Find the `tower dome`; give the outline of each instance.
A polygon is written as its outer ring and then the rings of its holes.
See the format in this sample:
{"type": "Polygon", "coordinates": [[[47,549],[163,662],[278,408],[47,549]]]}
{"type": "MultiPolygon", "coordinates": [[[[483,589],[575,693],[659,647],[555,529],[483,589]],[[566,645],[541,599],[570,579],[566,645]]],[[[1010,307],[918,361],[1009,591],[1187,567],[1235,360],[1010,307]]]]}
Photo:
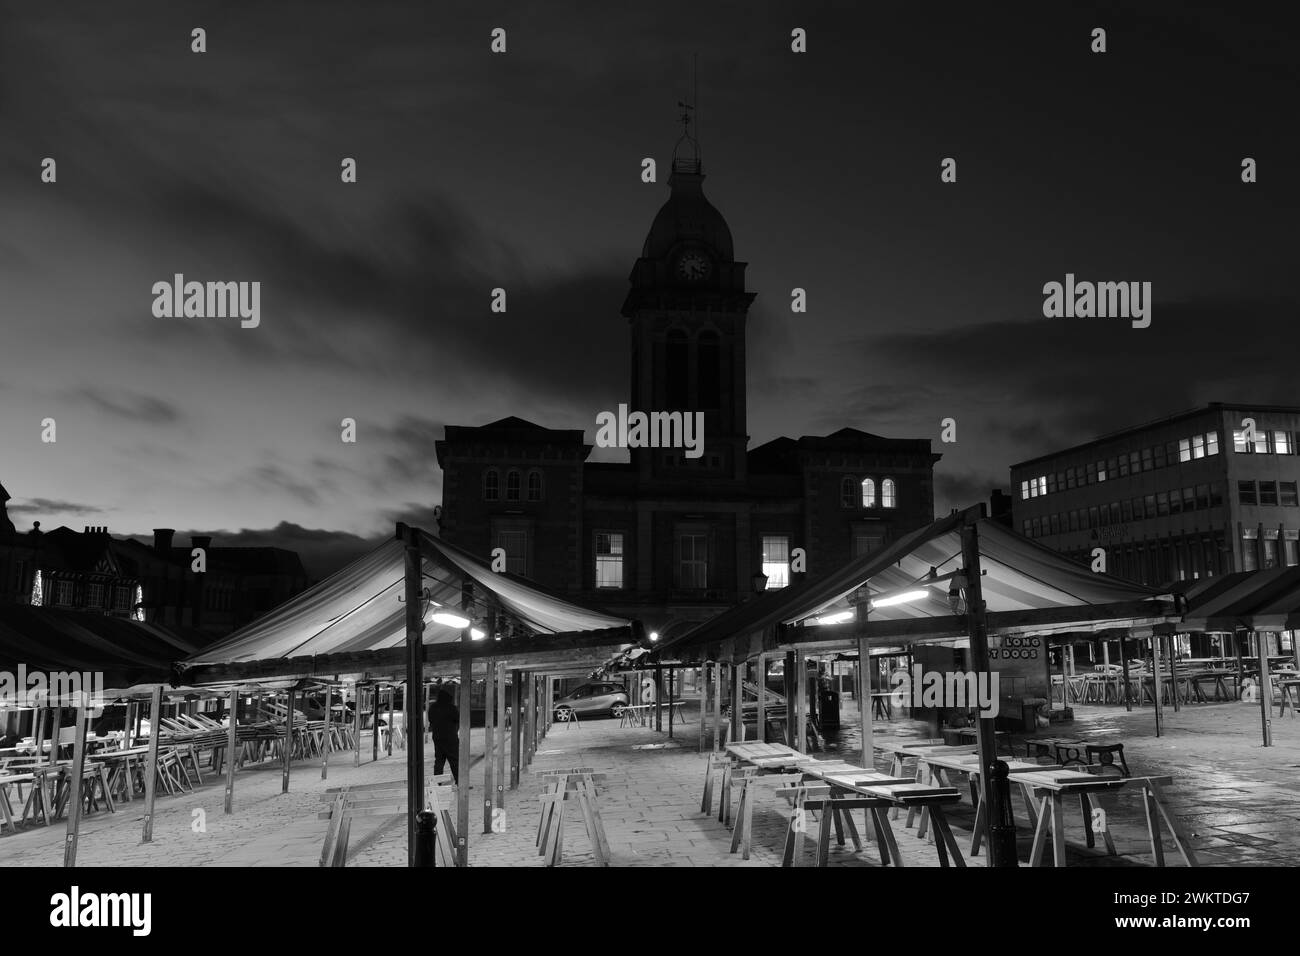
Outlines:
{"type": "Polygon", "coordinates": [[[669,180],[670,196],[655,216],[644,243],[641,255],[645,260],[666,257],[678,244],[694,242],[706,244],[723,261],[734,261],[734,248],[731,232],[723,216],[705,197],[702,187],[704,177],[699,158],[690,159],[680,156],[681,143],[674,159],[669,180]]]}

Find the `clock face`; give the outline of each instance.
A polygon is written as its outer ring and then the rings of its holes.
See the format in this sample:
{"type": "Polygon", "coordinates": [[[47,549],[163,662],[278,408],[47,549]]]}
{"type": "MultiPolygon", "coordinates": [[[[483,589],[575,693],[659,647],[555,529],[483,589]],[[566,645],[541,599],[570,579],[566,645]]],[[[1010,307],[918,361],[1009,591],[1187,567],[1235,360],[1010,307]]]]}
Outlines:
{"type": "Polygon", "coordinates": [[[710,275],[712,267],[711,262],[707,256],[698,252],[686,252],[677,261],[677,273],[680,278],[687,281],[702,281],[710,275]]]}

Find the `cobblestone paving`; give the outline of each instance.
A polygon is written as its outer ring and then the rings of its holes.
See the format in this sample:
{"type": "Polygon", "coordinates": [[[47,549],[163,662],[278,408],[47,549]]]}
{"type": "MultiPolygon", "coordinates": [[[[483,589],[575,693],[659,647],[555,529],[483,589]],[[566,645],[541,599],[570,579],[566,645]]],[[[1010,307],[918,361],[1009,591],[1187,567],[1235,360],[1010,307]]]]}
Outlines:
{"type": "MultiPolygon", "coordinates": [[[[730,831],[716,817],[699,812],[705,758],[697,752],[698,722],[685,722],[668,748],[666,734],[620,727],[614,720],[589,720],[576,727],[553,726],[516,792],[507,792],[507,832],[482,834],[482,731],[474,730],[470,840],[472,866],[544,866],[535,846],[540,770],[587,766],[608,774],[599,797],[600,810],[616,866],[778,866],[789,811],[764,782],[755,804],[751,860],[729,853],[730,831]]],[[[1053,725],[1051,735],[1122,742],[1133,774],[1173,777],[1166,793],[1176,815],[1186,824],[1201,865],[1293,865],[1300,845],[1300,718],[1273,718],[1274,747],[1261,747],[1259,705],[1235,703],[1188,705],[1179,714],[1168,710],[1161,738],[1155,738],[1152,708],[1078,706],[1073,724],[1053,725]]],[[[120,804],[117,814],[95,814],[84,820],[78,861],[84,865],[317,865],[325,823],[316,819],[325,787],[405,779],[404,752],[391,756],[353,768],[351,753],[333,756],[328,783],[319,780],[319,761],[295,764],[290,794],[281,795],[278,763],[242,770],[237,777],[235,815],[222,815],[223,781],[211,779],[193,795],[159,798],[153,844],[139,843],[142,803],[120,804]],[[207,832],[194,832],[195,810],[204,811],[207,832]]],[[[1067,838],[1071,865],[1108,866],[1152,865],[1153,859],[1137,789],[1126,788],[1102,801],[1120,856],[1084,847],[1083,821],[1076,805],[1067,805],[1067,838]]],[[[405,866],[406,834],[401,818],[377,818],[353,829],[350,865],[405,866]]],[[[0,836],[0,866],[57,865],[62,861],[63,825],[0,836]]],[[[937,866],[935,848],[898,819],[893,824],[906,866],[937,866]]],[[[564,866],[590,865],[595,861],[579,816],[571,809],[566,816],[564,866]]],[[[971,859],[968,852],[973,814],[966,800],[949,815],[958,841],[971,865],[984,866],[985,854],[971,859]]],[[[831,866],[879,866],[874,842],[859,853],[832,843],[831,866]]],[[[857,760],[861,737],[850,723],[827,755],[857,760]]],[[[1014,800],[1022,861],[1027,857],[1031,835],[1019,797],[1014,800]]],[[[1167,863],[1182,865],[1166,829],[1164,843],[1167,863]]],[[[812,839],[807,840],[802,863],[812,863],[812,839]]]]}

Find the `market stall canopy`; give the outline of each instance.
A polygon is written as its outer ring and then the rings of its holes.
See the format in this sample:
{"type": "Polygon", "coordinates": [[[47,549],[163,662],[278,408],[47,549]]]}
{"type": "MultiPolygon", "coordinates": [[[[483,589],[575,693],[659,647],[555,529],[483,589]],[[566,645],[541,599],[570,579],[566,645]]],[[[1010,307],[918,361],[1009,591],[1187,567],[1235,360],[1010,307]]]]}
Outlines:
{"type": "Polygon", "coordinates": [[[862,635],[874,643],[952,640],[966,635],[966,617],[950,601],[949,593],[963,568],[963,528],[974,521],[990,634],[1075,632],[1170,623],[1177,618],[1173,596],[1096,572],[987,518],[974,518],[970,511],[951,515],[903,537],[887,547],[798,584],[768,592],[669,641],[657,652],[660,660],[696,660],[718,656],[739,660],[791,643],[845,647],[862,635]],[[893,597],[898,603],[870,604],[865,625],[854,620],[856,603],[893,597]]]}
{"type": "Polygon", "coordinates": [[[106,696],[116,697],[139,685],[171,682],[174,662],[196,653],[198,646],[163,626],[95,613],[25,605],[0,605],[0,671],[18,675],[21,667],[29,676],[38,673],[90,673],[102,675],[101,689],[106,696]]]}
{"type": "MultiPolygon", "coordinates": [[[[401,540],[386,541],[350,565],[218,643],[192,656],[183,667],[186,682],[201,684],[285,675],[317,676],[340,672],[403,673],[406,636],[405,545],[401,540]]],[[[426,661],[458,661],[463,654],[464,625],[455,623],[456,616],[470,621],[476,637],[473,656],[541,660],[538,654],[553,660],[581,651],[597,662],[640,638],[639,623],[579,605],[512,574],[497,572],[475,555],[416,529],[406,529],[419,547],[424,594],[423,639],[426,661]]]]}
{"type": "Polygon", "coordinates": [[[1188,608],[1184,623],[1179,630],[1196,632],[1273,631],[1300,629],[1300,567],[1276,567],[1262,570],[1241,572],[1198,580],[1185,590],[1188,608]]]}

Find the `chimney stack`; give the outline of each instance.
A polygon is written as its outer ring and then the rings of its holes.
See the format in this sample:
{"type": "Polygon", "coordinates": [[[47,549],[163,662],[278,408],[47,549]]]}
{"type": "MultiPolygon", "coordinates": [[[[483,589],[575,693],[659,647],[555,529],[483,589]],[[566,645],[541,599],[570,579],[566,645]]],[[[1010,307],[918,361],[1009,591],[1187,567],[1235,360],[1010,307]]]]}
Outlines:
{"type": "Polygon", "coordinates": [[[205,551],[211,548],[212,536],[191,536],[191,548],[203,548],[205,551]]]}
{"type": "Polygon", "coordinates": [[[154,531],[154,550],[163,553],[168,553],[172,547],[175,530],[167,528],[156,528],[154,531]]]}

